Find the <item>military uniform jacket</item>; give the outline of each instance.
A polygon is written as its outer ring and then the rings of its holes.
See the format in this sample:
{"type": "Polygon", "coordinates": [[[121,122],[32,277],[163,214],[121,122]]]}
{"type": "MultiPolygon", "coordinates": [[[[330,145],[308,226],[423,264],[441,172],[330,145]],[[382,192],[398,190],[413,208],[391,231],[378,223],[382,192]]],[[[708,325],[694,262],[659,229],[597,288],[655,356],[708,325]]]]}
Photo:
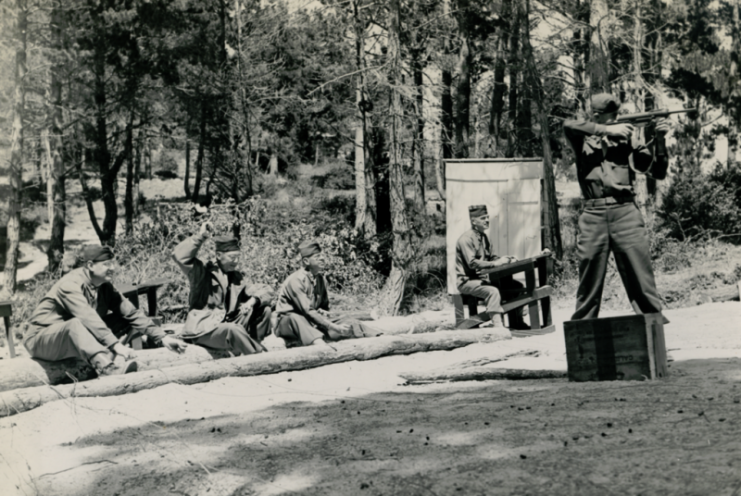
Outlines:
{"type": "Polygon", "coordinates": [[[188,278],[190,287],[189,310],[182,334],[182,338],[193,339],[213,331],[218,324],[229,320],[231,313],[235,312],[240,304],[253,297],[257,300],[257,305],[271,306],[276,294],[271,286],[264,284],[248,284],[240,271],[224,273],[217,264],[209,261],[206,265],[196,256],[206,237],[196,234],[177,245],[173,252],[173,258],[188,278]]]}
{"type": "Polygon", "coordinates": [[[470,229],[461,235],[456,244],[456,283],[458,287],[470,280],[477,280],[481,278],[471,266],[473,260],[491,261],[500,258],[496,255],[492,254],[490,241],[485,233],[480,233],[474,229],[470,229]]]}
{"type": "Polygon", "coordinates": [[[93,285],[86,269],[83,267],[73,270],[56,282],[37,306],[31,318],[29,327],[25,334],[25,340],[29,339],[51,325],[77,318],[104,346],[109,347],[119,341],[102,319],[109,314],[118,314],[131,325],[132,330],[149,336],[157,343],[166,334],[148,318],[142,311],[138,309],[111,284],[107,282],[97,287],[93,285]]]}
{"type": "Polygon", "coordinates": [[[311,321],[313,320],[310,314],[311,311],[319,309],[329,311],[329,299],[325,279],[322,274],[312,275],[310,271],[303,268],[291,274],[284,282],[279,291],[276,307],[276,313],[279,317],[286,313],[293,312],[302,315],[311,321]]]}
{"type": "Polygon", "coordinates": [[[576,155],[577,175],[584,199],[596,199],[608,197],[630,196],[634,194],[633,181],[636,172],[648,173],[654,160],[652,151],[645,145],[633,140],[606,136],[606,125],[584,120],[566,120],[564,124],[564,134],[569,141],[576,155]]]}

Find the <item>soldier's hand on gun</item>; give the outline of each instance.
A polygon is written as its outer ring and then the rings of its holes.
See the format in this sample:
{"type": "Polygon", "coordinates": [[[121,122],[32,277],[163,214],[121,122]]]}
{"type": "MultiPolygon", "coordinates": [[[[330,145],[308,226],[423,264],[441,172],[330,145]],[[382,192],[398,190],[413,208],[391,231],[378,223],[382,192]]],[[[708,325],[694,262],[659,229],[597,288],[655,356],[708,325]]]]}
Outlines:
{"type": "Polygon", "coordinates": [[[606,127],[607,132],[605,133],[609,136],[623,138],[627,139],[631,137],[635,128],[632,124],[626,123],[617,123],[613,124],[608,124],[606,127]]]}
{"type": "Polygon", "coordinates": [[[174,352],[180,353],[184,352],[188,345],[184,342],[171,336],[165,336],[161,341],[162,345],[166,348],[174,352]]]}
{"type": "Polygon", "coordinates": [[[201,225],[199,233],[201,236],[206,235],[206,234],[210,236],[213,232],[213,227],[211,223],[209,222],[205,222],[201,225]]]}
{"type": "Polygon", "coordinates": [[[673,129],[674,125],[673,121],[667,118],[663,118],[656,121],[656,125],[655,127],[656,133],[665,134],[669,133],[673,129]]]}
{"type": "Polygon", "coordinates": [[[120,343],[116,343],[111,347],[111,351],[115,354],[120,355],[126,360],[130,360],[136,357],[136,354],[134,350],[126,347],[120,343]]]}
{"type": "Polygon", "coordinates": [[[470,266],[473,269],[477,271],[478,271],[484,268],[480,260],[476,259],[475,259],[471,261],[470,266]]]}

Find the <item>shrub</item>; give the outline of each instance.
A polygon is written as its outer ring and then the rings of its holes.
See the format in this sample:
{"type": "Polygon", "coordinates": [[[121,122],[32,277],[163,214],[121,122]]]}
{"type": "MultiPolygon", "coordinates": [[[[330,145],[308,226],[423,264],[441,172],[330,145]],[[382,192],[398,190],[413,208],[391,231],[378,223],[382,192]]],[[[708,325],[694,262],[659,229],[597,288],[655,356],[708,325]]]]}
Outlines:
{"type": "Polygon", "coordinates": [[[739,197],[737,182],[741,185],[741,176],[738,172],[730,173],[717,169],[713,174],[686,174],[675,178],[663,198],[663,204],[658,213],[661,220],[660,227],[666,230],[669,236],[682,241],[719,235],[738,235],[741,231],[741,221],[739,197]]]}
{"type": "Polygon", "coordinates": [[[353,190],[355,187],[355,182],[354,171],[349,165],[340,165],[329,170],[326,174],[318,176],[314,176],[313,180],[315,181],[317,186],[329,189],[342,190],[353,190]]]}
{"type": "Polygon", "coordinates": [[[156,165],[157,170],[155,174],[165,179],[177,177],[178,169],[178,164],[176,159],[172,155],[165,151],[160,154],[159,160],[156,165]],[[171,174],[171,176],[164,176],[161,174],[171,174]]]}

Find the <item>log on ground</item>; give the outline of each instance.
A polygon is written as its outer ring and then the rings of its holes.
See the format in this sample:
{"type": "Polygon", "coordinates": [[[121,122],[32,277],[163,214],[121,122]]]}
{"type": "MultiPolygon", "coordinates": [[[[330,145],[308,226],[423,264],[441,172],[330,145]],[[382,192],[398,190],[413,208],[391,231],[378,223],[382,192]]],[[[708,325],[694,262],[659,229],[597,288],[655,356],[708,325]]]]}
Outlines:
{"type": "MultiPolygon", "coordinates": [[[[501,368],[489,367],[482,363],[465,362],[440,369],[436,369],[428,371],[403,373],[399,376],[406,380],[407,384],[425,384],[437,382],[474,381],[489,380],[515,380],[540,379],[567,378],[567,371],[557,370],[536,370],[501,368]]],[[[538,354],[534,349],[520,352],[512,353],[504,353],[500,356],[487,358],[486,364],[502,361],[511,358],[538,354]]]]}
{"type": "Polygon", "coordinates": [[[331,347],[312,346],[177,366],[158,370],[142,371],[126,375],[101,377],[97,380],[58,386],[39,386],[0,393],[0,418],[33,409],[52,401],[71,398],[120,395],[153,388],[173,382],[187,385],[206,382],[228,376],[238,377],[259,375],[313,368],[335,363],[356,360],[368,360],[390,355],[403,355],[421,352],[455,349],[475,343],[488,343],[512,338],[506,329],[488,329],[465,331],[444,331],[422,334],[379,337],[350,340],[333,343],[331,347]]]}
{"type": "MultiPolygon", "coordinates": [[[[14,359],[0,361],[0,392],[23,388],[46,385],[56,385],[88,380],[97,377],[95,370],[85,361],[73,358],[52,362],[24,357],[19,357],[14,359]]],[[[179,354],[163,348],[137,351],[137,362],[140,370],[155,370],[184,364],[199,363],[229,356],[226,352],[206,349],[195,345],[187,346],[185,352],[179,354]]]]}

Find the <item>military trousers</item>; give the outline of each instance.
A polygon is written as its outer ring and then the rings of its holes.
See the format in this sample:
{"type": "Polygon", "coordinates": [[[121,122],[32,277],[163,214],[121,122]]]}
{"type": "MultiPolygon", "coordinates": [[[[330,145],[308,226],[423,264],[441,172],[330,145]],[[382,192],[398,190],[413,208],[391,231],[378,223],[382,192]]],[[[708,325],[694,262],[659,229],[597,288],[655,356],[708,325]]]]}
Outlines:
{"type": "Polygon", "coordinates": [[[618,204],[585,208],[579,219],[580,234],[578,239],[579,269],[579,284],[577,292],[576,310],[571,319],[575,320],[595,318],[599,315],[609,255],[613,253],[619,273],[631,304],[636,313],[661,313],[661,300],[658,294],[651,262],[648,234],[640,211],[634,203],[618,204]]]}
{"type": "Polygon", "coordinates": [[[24,344],[31,357],[49,361],[56,361],[68,358],[80,358],[88,361],[98,353],[110,351],[84,326],[81,320],[75,318],[50,325],[26,340],[24,344]]]}
{"type": "Polygon", "coordinates": [[[318,339],[325,339],[331,341],[336,341],[344,339],[366,337],[371,337],[381,335],[381,331],[369,325],[352,318],[345,318],[341,316],[330,319],[333,323],[340,325],[347,325],[350,329],[349,333],[341,334],[331,330],[322,330],[315,326],[303,315],[291,311],[280,316],[278,320],[275,333],[277,337],[283,338],[287,347],[305,346],[311,344],[318,339]]]}

